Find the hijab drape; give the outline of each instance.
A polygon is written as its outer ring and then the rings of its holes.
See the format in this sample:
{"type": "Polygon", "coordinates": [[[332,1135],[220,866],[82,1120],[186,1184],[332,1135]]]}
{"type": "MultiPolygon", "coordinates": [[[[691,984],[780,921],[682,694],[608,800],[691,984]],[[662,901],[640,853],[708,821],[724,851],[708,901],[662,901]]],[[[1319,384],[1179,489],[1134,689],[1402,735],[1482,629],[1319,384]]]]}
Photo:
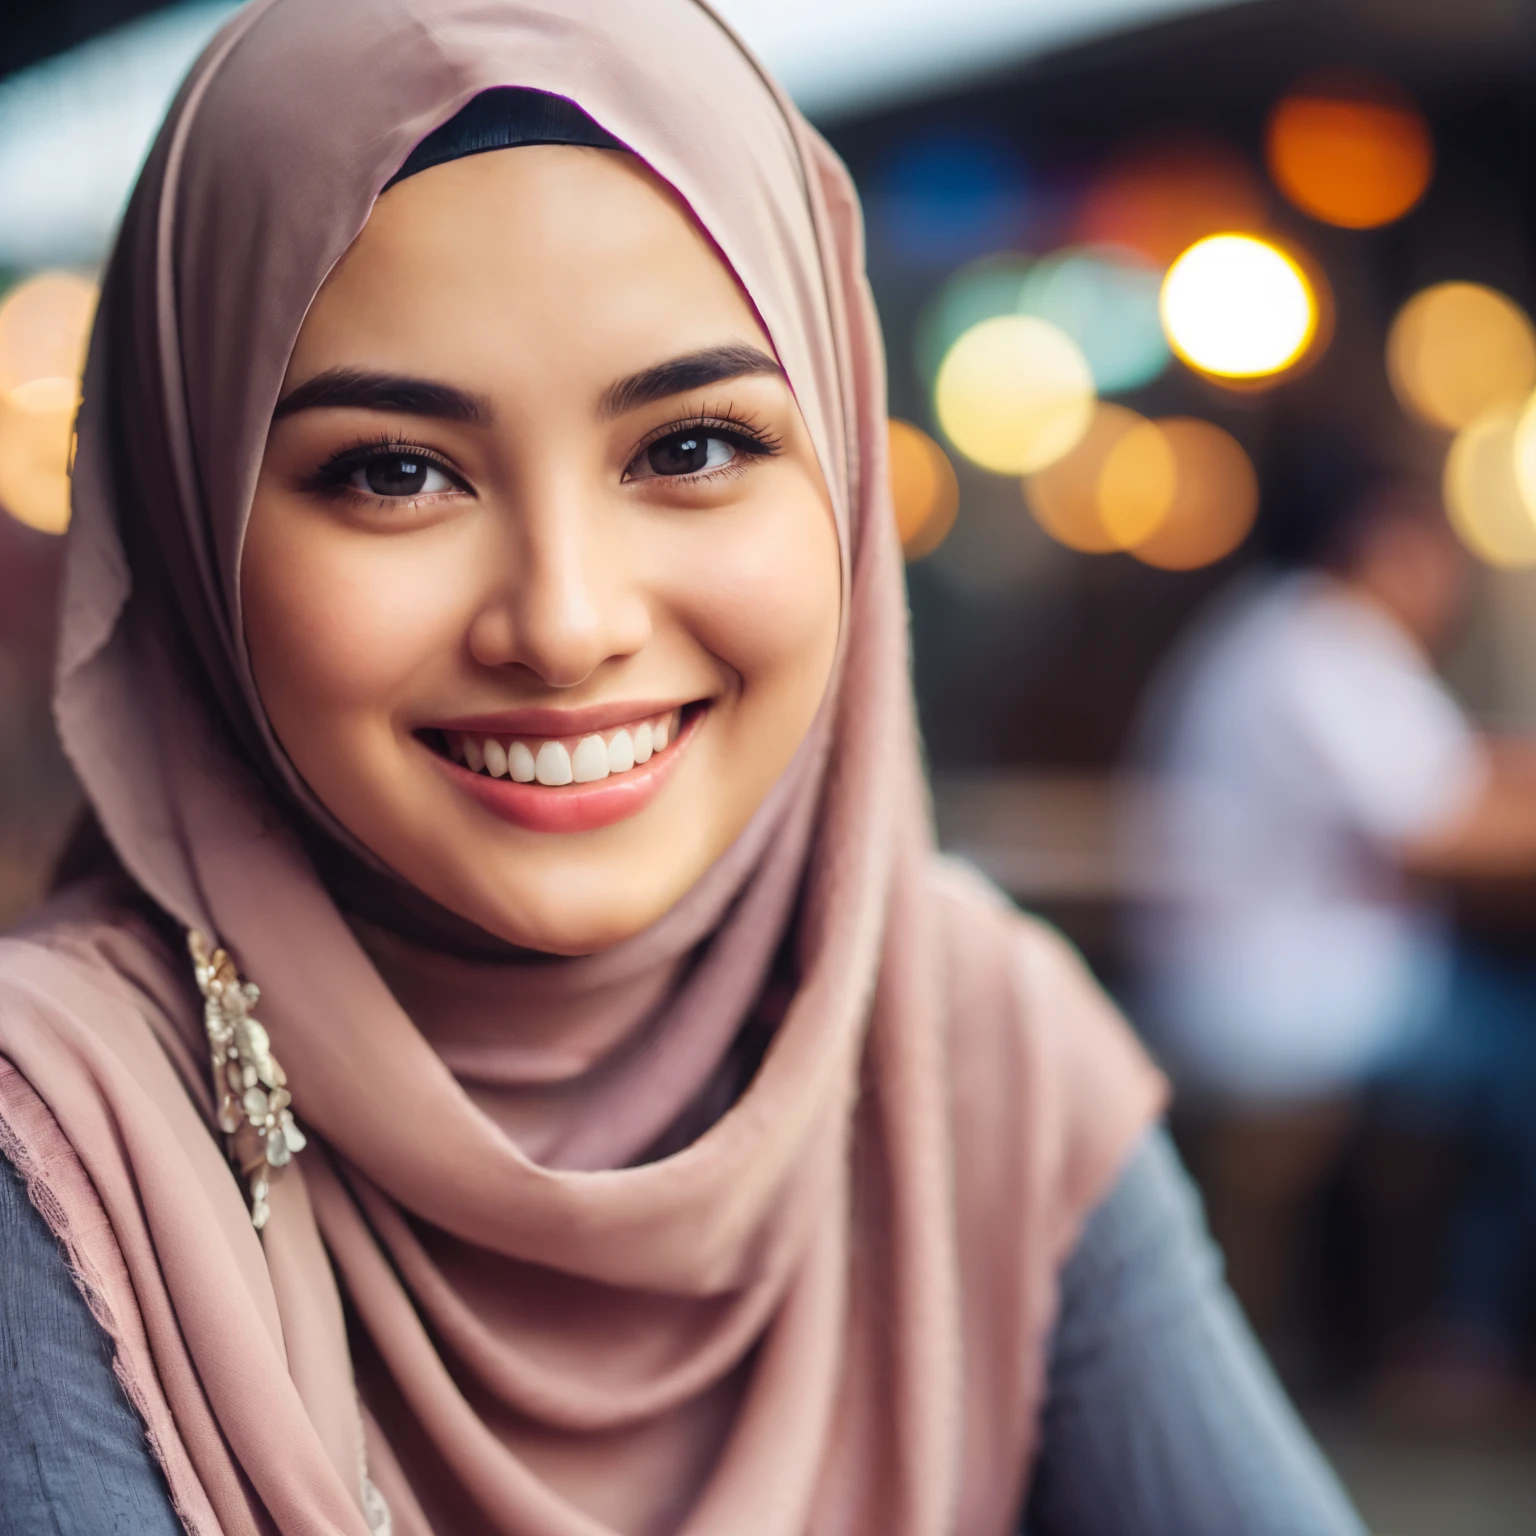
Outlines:
{"type": "Polygon", "coordinates": [[[200,1010],[185,960],[109,886],[78,889],[0,948],[0,1145],[24,1171],[103,1323],[191,1532],[508,1533],[523,1536],[1000,1533],[1010,1529],[1032,1448],[1056,1266],[1161,1092],[1156,1078],[1065,946],[934,855],[908,681],[903,586],[885,475],[883,368],[852,189],[838,161],[709,10],[687,0],[255,0],[212,43],[179,95],[126,214],[93,338],[79,431],[57,688],[58,725],[96,816],[133,883],[171,923],[213,934],[263,992],[259,1009],[310,1144],[273,1185],[271,1218],[258,1237],[215,1130],[200,1010]],[[796,393],[830,489],[845,565],[838,673],[811,738],[737,843],[658,925],[606,953],[570,961],[462,951],[400,893],[384,918],[351,909],[338,870],[369,866],[288,764],[260,708],[240,626],[239,549],[268,424],[305,309],[415,145],[484,89],[528,87],[570,98],[678,191],[751,297],[796,393]]]}

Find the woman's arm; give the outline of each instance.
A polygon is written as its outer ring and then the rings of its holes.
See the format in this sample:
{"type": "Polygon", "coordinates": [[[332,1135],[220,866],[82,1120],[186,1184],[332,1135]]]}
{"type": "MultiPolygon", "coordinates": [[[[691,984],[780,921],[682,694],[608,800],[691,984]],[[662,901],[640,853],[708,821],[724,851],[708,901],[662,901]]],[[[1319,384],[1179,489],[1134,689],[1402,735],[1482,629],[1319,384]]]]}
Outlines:
{"type": "Polygon", "coordinates": [[[1164,1130],[1151,1133],[1109,1196],[1090,1219],[1063,1276],[1062,1312],[1053,1348],[1041,1452],[1028,1504],[1027,1536],[1365,1536],[1360,1519],[1280,1388],[1221,1276],[1221,1259],[1206,1230],[1197,1195],[1164,1130]]]}
{"type": "Polygon", "coordinates": [[[0,1154],[0,1536],[99,1536],[106,1532],[132,1532],[134,1536],[185,1536],[142,1426],[113,1373],[111,1341],[90,1312],[69,1271],[65,1257],[11,1164],[0,1154]]]}

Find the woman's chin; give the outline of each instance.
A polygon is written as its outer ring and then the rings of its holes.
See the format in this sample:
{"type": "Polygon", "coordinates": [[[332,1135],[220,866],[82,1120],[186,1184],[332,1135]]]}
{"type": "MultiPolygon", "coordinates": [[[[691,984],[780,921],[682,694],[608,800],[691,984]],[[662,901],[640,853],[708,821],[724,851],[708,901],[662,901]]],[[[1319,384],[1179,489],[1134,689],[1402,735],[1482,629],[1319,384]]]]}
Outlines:
{"type": "Polygon", "coordinates": [[[487,854],[482,850],[464,868],[440,870],[429,893],[443,906],[509,945],[562,957],[577,957],[606,951],[645,930],[667,912],[698,877],[679,868],[672,880],[638,879],[611,864],[552,859],[547,861],[510,855],[517,876],[511,882],[486,881],[487,854]]]}

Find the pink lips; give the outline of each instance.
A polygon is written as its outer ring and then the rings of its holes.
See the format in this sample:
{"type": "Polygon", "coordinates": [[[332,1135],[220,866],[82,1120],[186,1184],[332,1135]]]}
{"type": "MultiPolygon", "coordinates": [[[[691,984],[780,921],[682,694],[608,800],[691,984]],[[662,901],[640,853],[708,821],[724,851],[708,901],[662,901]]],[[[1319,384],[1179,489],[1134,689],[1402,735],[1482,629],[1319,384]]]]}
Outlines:
{"type": "MultiPolygon", "coordinates": [[[[680,731],[670,743],[646,762],[612,777],[591,782],[553,786],[488,776],[434,753],[434,760],[456,785],[474,797],[486,809],[506,821],[530,831],[564,833],[601,829],[637,814],[654,800],[671,776],[708,710],[686,711],[680,731]]],[[[553,718],[538,722],[547,728],[569,725],[553,718]]],[[[589,729],[599,721],[581,721],[589,729]]]]}

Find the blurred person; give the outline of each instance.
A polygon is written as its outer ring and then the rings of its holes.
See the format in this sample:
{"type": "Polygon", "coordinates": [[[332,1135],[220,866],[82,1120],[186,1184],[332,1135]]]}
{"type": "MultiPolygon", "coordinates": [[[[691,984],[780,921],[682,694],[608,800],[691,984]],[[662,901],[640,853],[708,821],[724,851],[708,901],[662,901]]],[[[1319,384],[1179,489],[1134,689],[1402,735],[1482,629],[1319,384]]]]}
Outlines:
{"type": "Polygon", "coordinates": [[[1145,899],[1131,928],[1141,1017],[1207,1140],[1193,1143],[1235,1281],[1265,1335],[1294,1329],[1304,1203],[1332,1168],[1365,1094],[1380,1103],[1388,1122],[1420,1130],[1471,1131],[1526,1193],[1497,1200],[1487,1179],[1476,1183],[1458,1215],[1438,1323],[1447,1351],[1464,1353],[1469,1374],[1501,1378],[1509,1357],[1509,1320],[1536,1156],[1528,1105],[1536,1101],[1536,970],[1457,943],[1443,897],[1444,881],[1536,875],[1536,748],[1480,734],[1434,669],[1467,609],[1471,566],[1434,496],[1337,437],[1318,436],[1294,453],[1267,490],[1263,523],[1280,569],[1242,577],[1192,627],[1149,690],[1136,754],[1143,789],[1128,829],[1132,877],[1145,899]]]}
{"type": "Polygon", "coordinates": [[[1010,1536],[1360,1536],[1359,1523],[1242,1326],[1159,1118],[1164,1083],[1068,945],[934,853],[910,693],[902,574],[886,475],[884,374],[852,187],[837,159],[709,11],[691,0],[268,0],[240,9],[199,60],[145,166],[103,285],[80,415],[56,713],[93,813],[54,899],[0,953],[0,1531],[307,1532],[1010,1536]]]}

